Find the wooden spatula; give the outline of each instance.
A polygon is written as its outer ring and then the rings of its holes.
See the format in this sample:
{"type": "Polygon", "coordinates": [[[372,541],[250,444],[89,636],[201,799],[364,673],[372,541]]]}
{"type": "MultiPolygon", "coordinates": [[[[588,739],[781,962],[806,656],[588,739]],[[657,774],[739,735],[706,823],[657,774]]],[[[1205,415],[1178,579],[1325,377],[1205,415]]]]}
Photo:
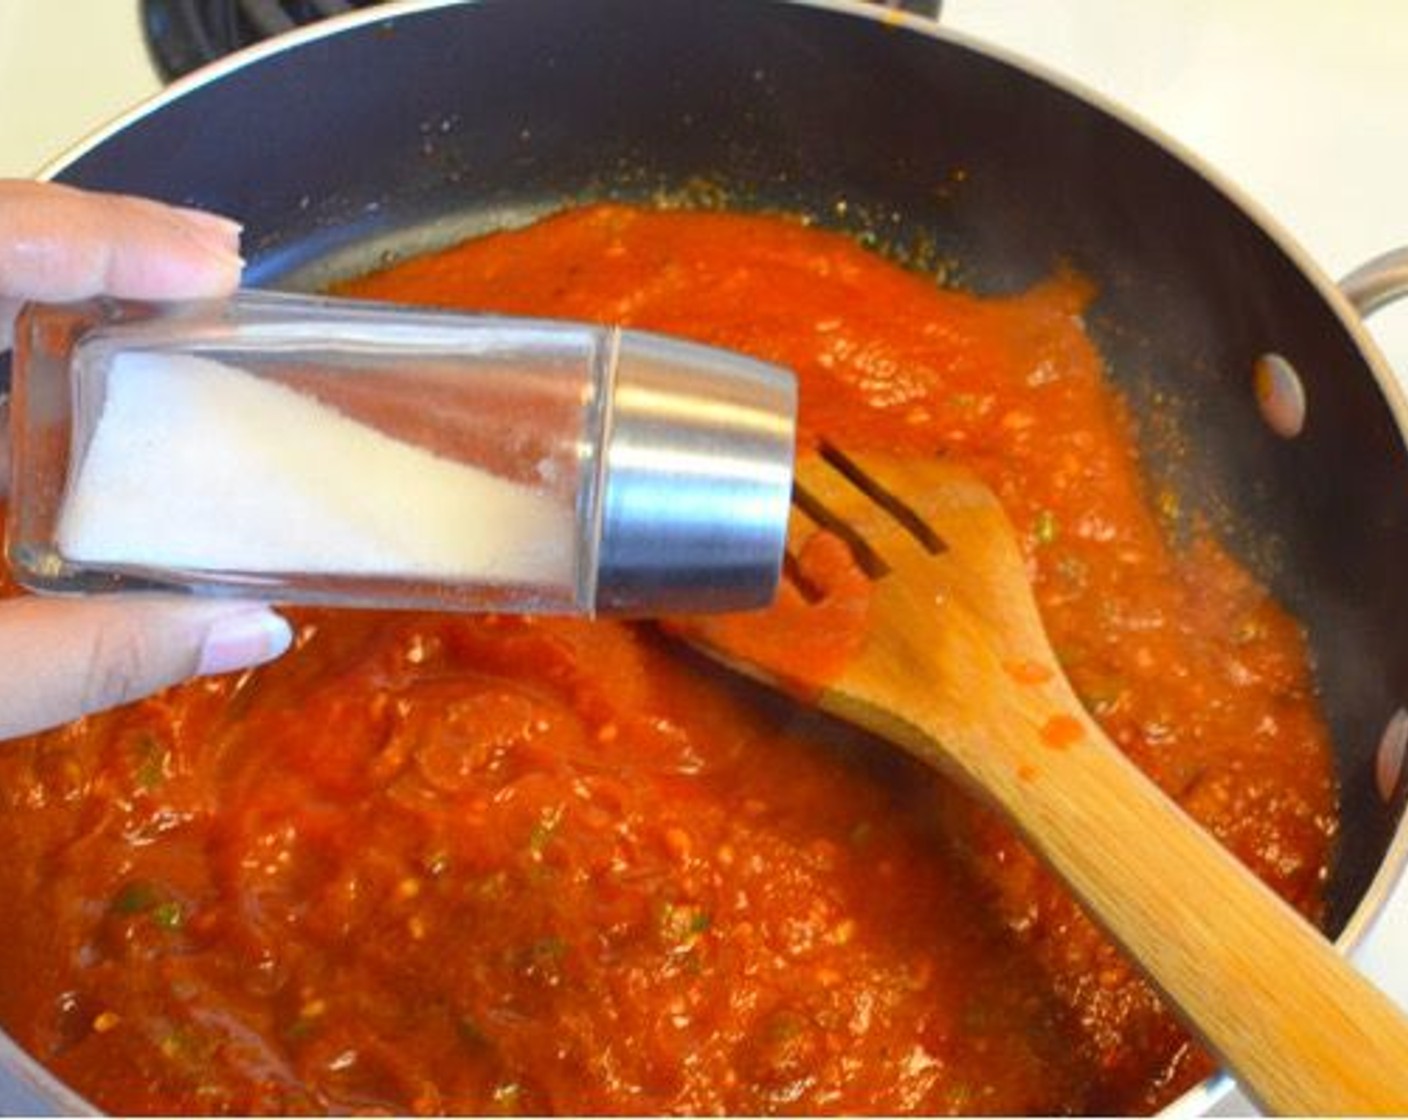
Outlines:
{"type": "Polygon", "coordinates": [[[847,540],[873,581],[866,641],[831,679],[812,679],[789,659],[751,654],[748,662],[696,635],[689,639],[716,660],[878,734],[964,780],[999,806],[1263,1108],[1288,1114],[1408,1114],[1408,1018],[1346,963],[1325,938],[1199,827],[1113,746],[1076,697],[1048,643],[1011,525],[994,495],[967,470],[944,461],[851,456],[825,449],[799,459],[790,543],[795,546],[820,524],[847,540]]]}

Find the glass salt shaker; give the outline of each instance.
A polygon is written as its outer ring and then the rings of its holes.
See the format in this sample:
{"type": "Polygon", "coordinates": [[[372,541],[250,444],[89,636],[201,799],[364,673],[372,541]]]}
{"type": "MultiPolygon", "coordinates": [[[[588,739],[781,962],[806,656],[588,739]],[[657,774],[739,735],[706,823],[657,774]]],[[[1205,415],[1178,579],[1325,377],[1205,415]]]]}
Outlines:
{"type": "Polygon", "coordinates": [[[161,590],[346,606],[636,615],[749,609],[769,602],[778,584],[791,484],[796,410],[796,383],[788,371],[740,355],[663,336],[580,323],[463,314],[341,299],[246,291],[227,300],[160,304],[107,299],[26,307],[17,322],[12,391],[12,479],[7,552],[17,580],[34,591],[61,594],[161,590]]]}

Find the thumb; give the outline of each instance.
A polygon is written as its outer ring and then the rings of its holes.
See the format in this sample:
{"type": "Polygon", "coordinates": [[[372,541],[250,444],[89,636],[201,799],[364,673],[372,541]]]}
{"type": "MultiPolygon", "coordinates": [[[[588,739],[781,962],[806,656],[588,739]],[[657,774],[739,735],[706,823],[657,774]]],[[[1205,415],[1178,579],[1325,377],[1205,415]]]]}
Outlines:
{"type": "Polygon", "coordinates": [[[31,733],[145,696],[188,678],[249,667],[277,657],[291,645],[292,631],[286,620],[263,606],[240,602],[197,600],[154,596],[75,600],[27,597],[0,602],[0,665],[7,666],[0,684],[0,739],[31,733]]]}

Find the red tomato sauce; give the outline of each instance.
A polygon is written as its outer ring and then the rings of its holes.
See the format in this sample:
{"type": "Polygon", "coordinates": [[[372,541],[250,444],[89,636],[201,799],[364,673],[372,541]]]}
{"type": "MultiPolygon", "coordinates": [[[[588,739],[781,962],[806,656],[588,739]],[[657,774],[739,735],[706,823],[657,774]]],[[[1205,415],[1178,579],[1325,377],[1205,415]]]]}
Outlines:
{"type": "MultiPolygon", "coordinates": [[[[686,1113],[1136,1112],[1157,1108],[1210,1069],[1157,999],[1006,826],[953,785],[876,742],[720,673],[650,626],[606,622],[304,611],[296,651],[259,671],[198,683],[0,750],[0,921],[8,932],[0,973],[0,1022],[41,1061],[104,1108],[121,1112],[686,1113]]],[[[1081,318],[1091,292],[1068,274],[1012,298],[974,298],[875,257],[844,237],[779,218],[596,206],[398,265],[348,287],[361,296],[624,323],[737,348],[793,367],[801,378],[803,439],[961,457],[998,491],[1018,528],[1053,642],[1084,700],[1122,748],[1281,894],[1315,918],[1337,823],[1330,753],[1298,627],[1211,538],[1178,547],[1138,465],[1135,421],[1110,385],[1081,318]]],[[[827,633],[797,634],[787,606],[733,623],[778,646],[806,643],[822,658],[843,658],[863,612],[864,584],[824,549],[805,562],[835,595],[827,633]]]]}

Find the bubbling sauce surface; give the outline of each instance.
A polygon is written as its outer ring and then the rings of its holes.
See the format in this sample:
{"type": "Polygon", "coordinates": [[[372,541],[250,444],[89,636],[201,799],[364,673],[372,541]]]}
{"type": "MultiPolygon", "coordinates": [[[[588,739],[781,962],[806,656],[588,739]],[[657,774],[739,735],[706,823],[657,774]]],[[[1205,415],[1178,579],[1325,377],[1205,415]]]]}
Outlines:
{"type": "MultiPolygon", "coordinates": [[[[1210,1069],[1145,985],[1003,823],[946,781],[881,745],[717,673],[651,627],[603,621],[302,612],[297,650],[257,672],[198,683],[0,750],[0,917],[8,936],[0,974],[0,1021],[31,1053],[102,1107],[121,1112],[665,1113],[1139,1112],[1159,1107],[1210,1069]]],[[[1137,462],[1134,420],[1111,387],[1081,319],[1089,287],[1065,274],[1013,298],[974,298],[876,258],[846,238],[775,217],[591,206],[401,264],[347,286],[355,296],[620,323],[739,349],[795,368],[802,383],[802,441],[962,458],[998,492],[1020,532],[1052,640],[1083,699],[1125,751],[1275,889],[1316,918],[1338,812],[1330,752],[1298,627],[1211,538],[1177,545],[1137,462]]],[[[840,555],[812,557],[833,592],[827,633],[789,634],[785,605],[743,622],[806,655],[832,656],[864,618],[864,588],[840,555]]]]}

